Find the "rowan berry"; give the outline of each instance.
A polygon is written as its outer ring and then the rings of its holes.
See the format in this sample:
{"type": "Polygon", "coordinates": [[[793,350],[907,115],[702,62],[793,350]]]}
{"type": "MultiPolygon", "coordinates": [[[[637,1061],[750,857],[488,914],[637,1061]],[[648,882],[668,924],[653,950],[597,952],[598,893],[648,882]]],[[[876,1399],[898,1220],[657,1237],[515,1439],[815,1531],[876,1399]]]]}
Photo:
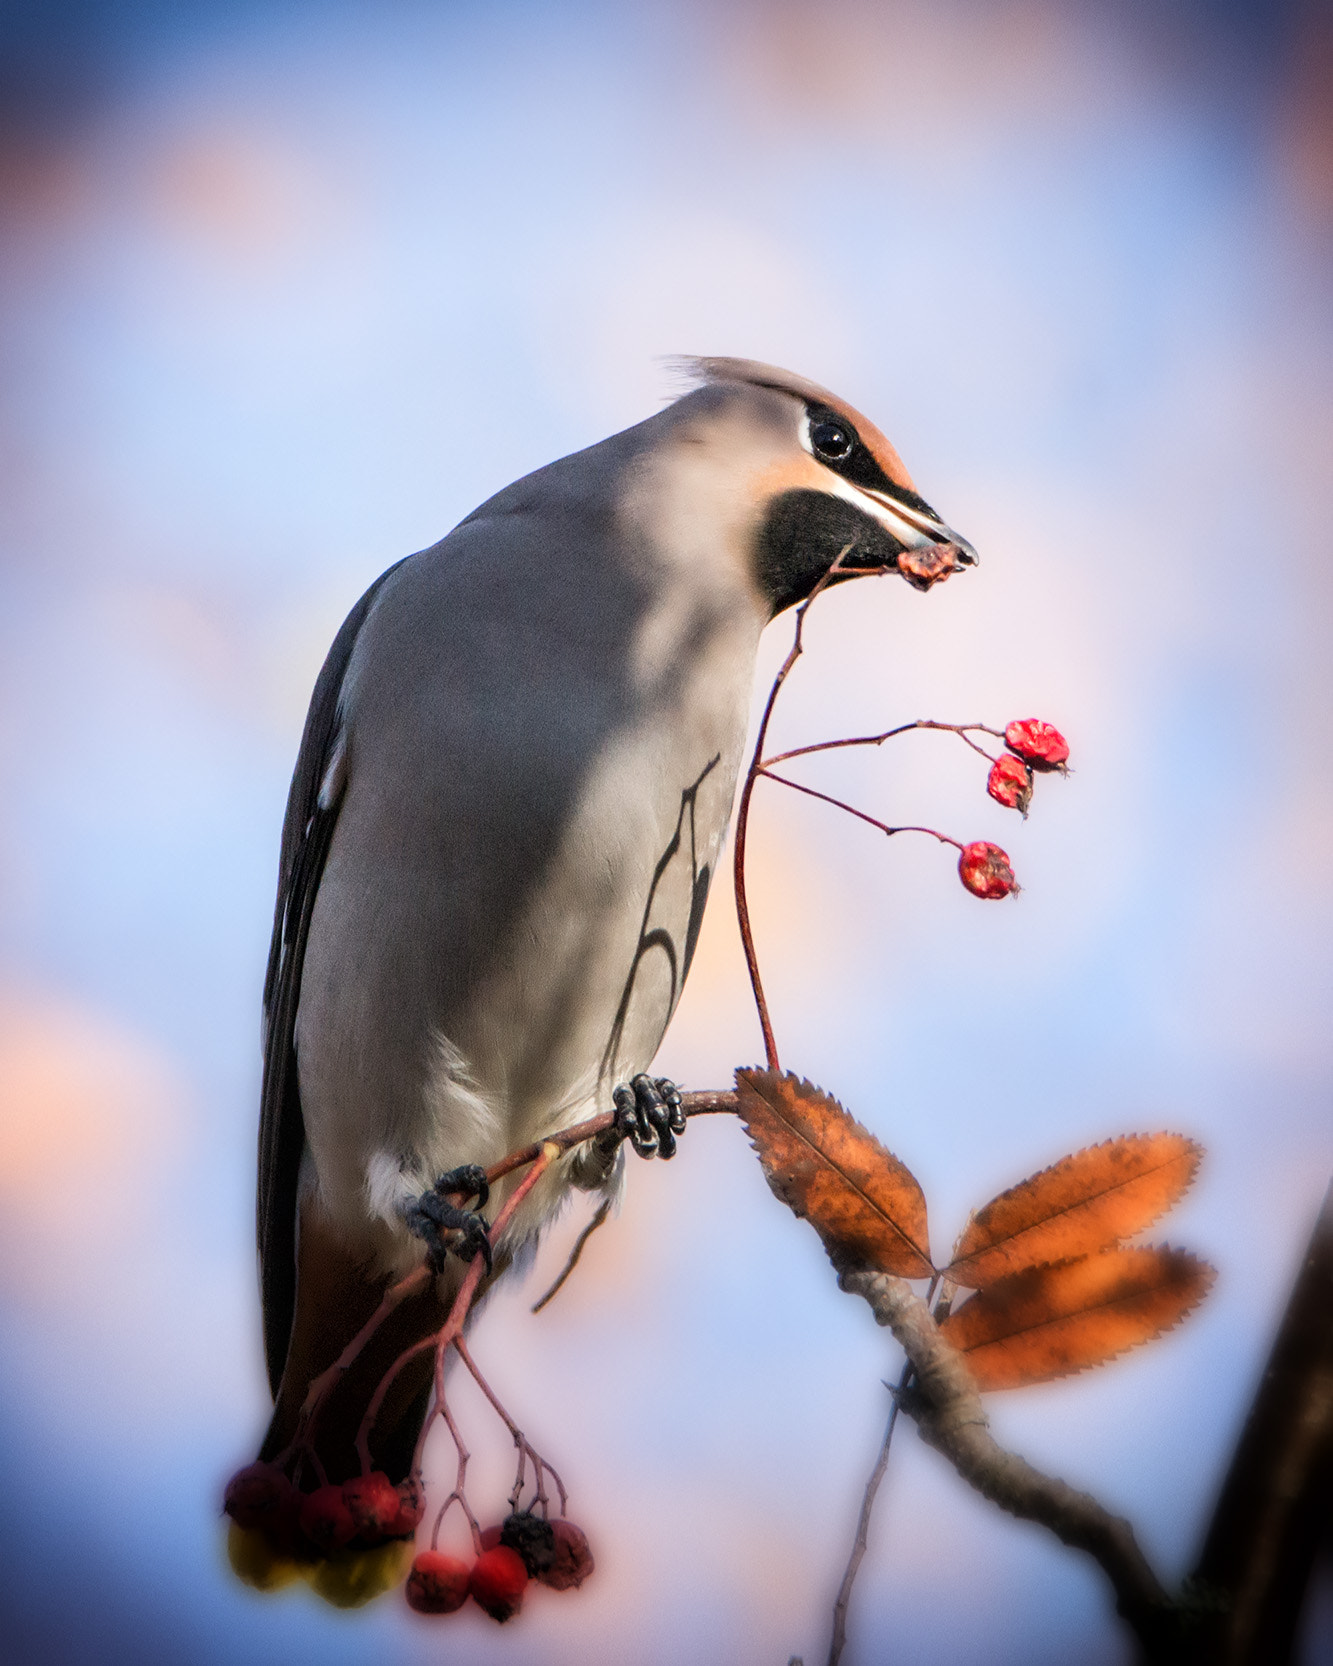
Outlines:
{"type": "Polygon", "coordinates": [[[427,1550],[416,1554],[406,1584],[406,1600],[413,1609],[423,1614],[446,1614],[456,1611],[467,1599],[471,1572],[467,1563],[459,1558],[437,1551],[427,1550]]]}
{"type": "Polygon", "coordinates": [[[342,1491],[358,1535],[364,1542],[375,1543],[389,1535],[398,1517],[401,1505],[398,1490],[383,1472],[376,1471],[356,1477],[344,1483],[342,1491]]]}
{"type": "Polygon", "coordinates": [[[564,1590],[578,1587],[595,1569],[595,1562],[585,1533],[573,1523],[562,1517],[550,1524],[553,1532],[553,1556],[550,1565],[536,1576],[542,1583],[556,1590],[564,1590]]]}
{"type": "Polygon", "coordinates": [[[899,553],[896,562],[898,571],[916,588],[924,590],[945,579],[957,569],[957,545],[931,543],[905,549],[899,553]]]}
{"type": "Polygon", "coordinates": [[[356,1534],[357,1527],[346,1501],[343,1486],[327,1485],[317,1489],[304,1498],[300,1512],[300,1528],[308,1540],[327,1555],[348,1544],[356,1534]]]}
{"type": "Polygon", "coordinates": [[[419,1478],[410,1477],[398,1485],[397,1491],[399,1500],[398,1514],[388,1530],[389,1537],[407,1537],[413,1535],[424,1514],[426,1498],[424,1485],[419,1478]]]}
{"type": "Polygon", "coordinates": [[[550,1522],[528,1511],[511,1512],[502,1525],[499,1542],[516,1551],[522,1559],[529,1577],[539,1577],[551,1566],[555,1552],[554,1528],[550,1522]]]}
{"type": "Polygon", "coordinates": [[[224,1511],[241,1528],[264,1530],[273,1527],[300,1508],[293,1484],[279,1467],[265,1462],[256,1462],[239,1471],[229,1482],[224,1497],[224,1511]]]}
{"type": "Polygon", "coordinates": [[[1016,756],[1004,754],[993,763],[987,779],[987,793],[1005,807],[1016,809],[1026,817],[1033,790],[1032,774],[1028,765],[1016,756]]]}
{"type": "Polygon", "coordinates": [[[1005,729],[1005,742],[1012,752],[1035,769],[1045,771],[1064,768],[1069,756],[1069,746],[1062,734],[1050,724],[1036,719],[1012,721],[1005,729]]]}
{"type": "Polygon", "coordinates": [[[498,1543],[494,1548],[484,1551],[472,1568],[468,1586],[470,1595],[491,1617],[502,1623],[513,1617],[520,1609],[528,1575],[521,1556],[507,1545],[498,1543]]]}
{"type": "Polygon", "coordinates": [[[985,841],[976,841],[964,847],[959,859],[958,870],[963,884],[972,894],[984,899],[999,899],[1019,890],[1006,853],[1000,847],[985,841]]]}

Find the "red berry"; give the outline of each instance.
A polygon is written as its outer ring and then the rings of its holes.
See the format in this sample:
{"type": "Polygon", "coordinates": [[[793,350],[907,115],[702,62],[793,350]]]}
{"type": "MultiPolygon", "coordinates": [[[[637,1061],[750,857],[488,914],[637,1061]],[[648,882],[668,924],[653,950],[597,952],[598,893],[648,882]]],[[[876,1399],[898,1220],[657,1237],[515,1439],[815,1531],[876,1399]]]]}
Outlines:
{"type": "Polygon", "coordinates": [[[551,1564],[537,1576],[542,1583],[558,1591],[578,1587],[595,1570],[595,1562],[586,1537],[582,1530],[570,1521],[560,1518],[551,1524],[554,1537],[554,1554],[551,1564]]]}
{"type": "Polygon", "coordinates": [[[388,1530],[389,1537],[407,1537],[413,1535],[424,1514],[426,1498],[424,1485],[419,1478],[410,1477],[397,1487],[399,1501],[398,1514],[388,1530]]]}
{"type": "Polygon", "coordinates": [[[983,841],[976,841],[965,846],[960,856],[958,870],[963,884],[973,894],[984,899],[999,899],[1019,890],[1006,854],[999,846],[983,841]]]}
{"type": "Polygon", "coordinates": [[[355,1535],[357,1528],[345,1499],[343,1486],[327,1485],[315,1490],[304,1499],[300,1513],[300,1528],[311,1542],[327,1555],[348,1544],[355,1535]]]}
{"type": "Polygon", "coordinates": [[[501,1527],[500,1542],[515,1550],[521,1557],[530,1578],[539,1578],[552,1563],[555,1551],[554,1528],[548,1520],[529,1511],[514,1511],[508,1516],[501,1527]]]}
{"type": "Polygon", "coordinates": [[[295,1510],[299,1510],[299,1501],[292,1483],[279,1467],[265,1462],[256,1462],[238,1472],[228,1484],[224,1498],[224,1511],[242,1528],[264,1530],[286,1521],[295,1510]]]}
{"type": "Polygon", "coordinates": [[[1026,817],[1033,790],[1032,775],[1028,765],[1013,755],[1005,754],[994,762],[988,776],[987,791],[992,798],[1006,807],[1017,809],[1026,817]]]}
{"type": "Polygon", "coordinates": [[[398,1490],[383,1472],[376,1471],[347,1481],[341,1490],[359,1537],[370,1542],[376,1542],[389,1535],[397,1519],[401,1505],[398,1490]]]}
{"type": "Polygon", "coordinates": [[[951,544],[938,544],[932,543],[904,549],[897,557],[896,564],[898,571],[916,588],[927,591],[934,583],[942,581],[958,569],[958,546],[951,544]]]}
{"type": "Polygon", "coordinates": [[[484,1551],[472,1568],[468,1588],[473,1599],[493,1618],[502,1623],[513,1617],[520,1609],[528,1577],[522,1558],[507,1545],[497,1544],[494,1548],[484,1551]]]}
{"type": "Polygon", "coordinates": [[[482,1553],[493,1549],[501,1543],[503,1528],[499,1525],[494,1525],[480,1530],[480,1542],[482,1553]]]}
{"type": "Polygon", "coordinates": [[[1037,719],[1012,721],[1005,730],[1006,745],[1020,758],[1037,770],[1051,770],[1063,768],[1069,757],[1069,746],[1059,731],[1049,724],[1037,719]]]}
{"type": "Polygon", "coordinates": [[[427,1550],[416,1554],[406,1585],[406,1601],[416,1611],[427,1614],[444,1614],[456,1611],[467,1599],[469,1588],[470,1570],[467,1563],[456,1557],[432,1550],[427,1550]]]}

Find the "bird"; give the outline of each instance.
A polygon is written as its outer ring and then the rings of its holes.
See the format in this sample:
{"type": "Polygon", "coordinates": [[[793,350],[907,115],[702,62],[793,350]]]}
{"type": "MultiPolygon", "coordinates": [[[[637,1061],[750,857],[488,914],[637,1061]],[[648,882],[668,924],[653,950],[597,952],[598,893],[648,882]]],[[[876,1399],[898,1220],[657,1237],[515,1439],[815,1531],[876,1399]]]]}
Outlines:
{"type": "MultiPolygon", "coordinates": [[[[355,1432],[389,1363],[442,1325],[466,1263],[477,1248],[488,1253],[487,1289],[523,1256],[575,1187],[614,1193],[623,1171],[623,1144],[668,1158],[684,1125],[675,1085],[648,1072],[687,978],[737,790],[760,634],[829,577],[896,567],[904,554],[950,546],[960,566],[977,556],[923,499],[885,435],[848,403],[811,380],[749,359],[684,360],[689,390],[649,419],[525,476],[485,501],[437,543],[390,566],[350,610],[317,677],[287,802],[265,991],[257,1217],[265,1350],[274,1406],[260,1461],[289,1451],[309,1386],[366,1323],[390,1285],[429,1259],[435,1277],[392,1312],[326,1397],[310,1439],[330,1483],[356,1472],[355,1432]],[[490,1260],[483,1169],[514,1149],[610,1108],[617,1116],[608,1136],[558,1159],[526,1197],[490,1260]]],[[[369,1434],[376,1464],[395,1482],[405,1479],[429,1404],[429,1351],[397,1375],[369,1434]]],[[[518,1176],[490,1190],[491,1217],[518,1176]]]]}

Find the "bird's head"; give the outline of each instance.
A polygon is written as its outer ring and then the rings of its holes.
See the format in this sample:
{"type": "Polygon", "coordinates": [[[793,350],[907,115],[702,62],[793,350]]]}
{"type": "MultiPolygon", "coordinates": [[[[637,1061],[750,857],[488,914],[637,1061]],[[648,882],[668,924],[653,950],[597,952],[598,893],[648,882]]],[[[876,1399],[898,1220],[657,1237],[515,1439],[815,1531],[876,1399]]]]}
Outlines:
{"type": "Polygon", "coordinates": [[[724,473],[746,531],[747,556],[760,589],[775,614],[807,597],[837,560],[840,573],[897,570],[921,589],[978,559],[972,546],[952,530],[918,493],[897,452],[876,426],[831,392],[794,374],[749,360],[704,357],[679,363],[702,386],[677,404],[679,441],[700,461],[699,473],[724,473]]]}

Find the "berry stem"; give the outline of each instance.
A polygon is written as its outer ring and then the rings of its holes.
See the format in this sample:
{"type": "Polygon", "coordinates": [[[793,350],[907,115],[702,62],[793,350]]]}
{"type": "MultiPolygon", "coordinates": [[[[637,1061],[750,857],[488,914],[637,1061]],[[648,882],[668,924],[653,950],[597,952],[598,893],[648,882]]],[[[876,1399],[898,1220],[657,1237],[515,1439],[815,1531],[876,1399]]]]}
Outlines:
{"type": "MultiPolygon", "coordinates": [[[[454,1489],[443,1502],[436,1516],[431,1535],[431,1550],[436,1549],[441,1525],[452,1503],[458,1501],[468,1521],[476,1555],[481,1552],[480,1525],[466,1498],[465,1487],[466,1473],[471,1454],[464,1444],[456,1422],[446,1402],[440,1401],[435,1408],[445,1422],[455,1446],[457,1457],[456,1479],[454,1489]]],[[[418,1449],[414,1461],[414,1471],[418,1468],[426,1434],[433,1420],[427,1417],[418,1444],[418,1449]]]]}
{"type": "Polygon", "coordinates": [[[524,1482],[526,1465],[529,1461],[533,1467],[535,1492],[533,1503],[542,1505],[546,1515],[549,1502],[544,1485],[543,1472],[550,1474],[559,1494],[561,1515],[566,1511],[567,1493],[558,1471],[537,1452],[492,1389],[473,1359],[465,1341],[460,1335],[453,1343],[465,1366],[508,1429],[519,1452],[518,1473],[510,1501],[512,1510],[518,1508],[524,1482]]]}
{"type": "MultiPolygon", "coordinates": [[[[305,1462],[311,1463],[322,1485],[327,1478],[310,1439],[322,1403],[391,1312],[406,1299],[426,1289],[432,1275],[424,1263],[386,1290],[377,1309],[328,1368],[310,1380],[291,1442],[271,1460],[282,1468],[295,1458],[296,1473],[305,1462]]],[[[537,1163],[548,1145],[558,1155],[610,1128],[615,1113],[604,1112],[510,1153],[485,1171],[491,1184],[520,1168],[537,1163]]],[[[736,1114],[736,1094],[730,1090],[689,1091],[681,1097],[685,1115],[736,1114]]],[[[530,1175],[512,1195],[491,1231],[492,1243],[537,1175],[530,1175]]],[[[435,1342],[428,1337],[418,1347],[410,1349],[389,1367],[389,1381],[409,1359],[435,1342]]],[[[383,1398],[381,1392],[372,1409],[376,1415],[383,1398]]],[[[415,1468],[419,1468],[421,1447],[419,1442],[415,1468]]],[[[387,1392],[387,1380],[379,1388],[387,1392]]]]}
{"type": "Polygon", "coordinates": [[[292,1442],[274,1461],[282,1465],[294,1451],[314,1461],[318,1473],[323,1472],[310,1444],[310,1430],[322,1402],[344,1373],[349,1369],[385,1318],[405,1299],[424,1288],[429,1279],[429,1270],[424,1264],[387,1289],[376,1310],[346,1346],[331,1366],[311,1380],[299,1414],[292,1442]]]}
{"type": "Polygon", "coordinates": [[[534,1314],[540,1312],[556,1295],[573,1272],[589,1239],[607,1221],[612,1205],[612,1198],[605,1197],[596,1212],[580,1232],[559,1275],[545,1293],[529,1310],[534,1314]]]}
{"type": "Polygon", "coordinates": [[[960,841],[929,827],[913,825],[891,826],[839,799],[828,794],[776,774],[767,768],[762,768],[759,773],[771,780],[834,806],[859,819],[863,820],[888,836],[904,832],[916,832],[929,835],[944,843],[952,845],[961,852],[964,847],[960,841]]]}
{"type": "Polygon", "coordinates": [[[811,744],[789,750],[762,761],[761,769],[799,757],[836,749],[861,746],[879,746],[889,739],[914,730],[933,730],[953,733],[991,762],[995,761],[994,757],[969,737],[971,732],[985,733],[1000,739],[1004,738],[1003,732],[982,724],[953,724],[930,720],[915,720],[873,735],[843,738],[811,744]]]}
{"type": "MultiPolygon", "coordinates": [[[[437,1405],[443,1401],[443,1359],[450,1344],[458,1339],[485,1270],[485,1257],[479,1252],[473,1257],[442,1330],[403,1351],[387,1370],[375,1389],[358,1429],[356,1447],[363,1474],[369,1474],[372,1464],[369,1448],[369,1437],[388,1389],[405,1364],[428,1348],[436,1349],[435,1384],[437,1405]]],[[[527,1173],[515,1188],[499,1213],[488,1234],[493,1248],[522,1201],[561,1149],[554,1141],[546,1141],[540,1148],[527,1173]]]]}
{"type": "Polygon", "coordinates": [[[776,1042],[759,972],[748,905],[745,878],[745,864],[750,804],[755,784],[762,771],[763,750],[776,701],[787,678],[803,651],[803,630],[806,615],[817,598],[836,576],[849,577],[840,566],[853,547],[849,542],[841,551],[797,610],[792,645],[771,686],[760,721],[754,751],[742,788],[738,805],[734,850],[734,891],[738,924],[763,1037],[768,1069],[775,1072],[780,1071],[776,1042]]]}

